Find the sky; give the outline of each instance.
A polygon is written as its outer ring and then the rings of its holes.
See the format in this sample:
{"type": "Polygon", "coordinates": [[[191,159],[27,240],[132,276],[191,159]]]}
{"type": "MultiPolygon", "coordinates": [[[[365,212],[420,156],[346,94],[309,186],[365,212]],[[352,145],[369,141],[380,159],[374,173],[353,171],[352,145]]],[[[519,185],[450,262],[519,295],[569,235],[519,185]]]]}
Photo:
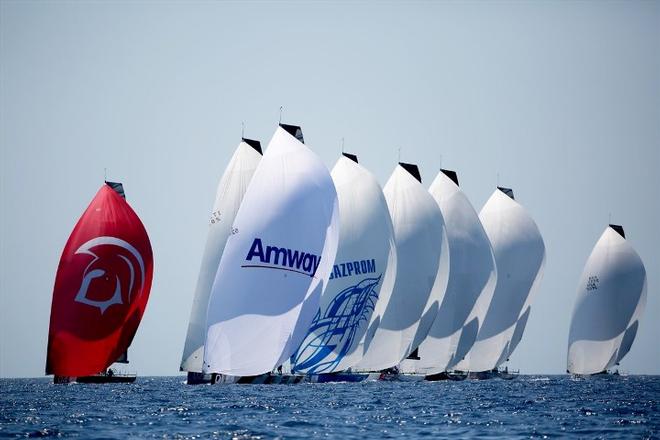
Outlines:
{"type": "Polygon", "coordinates": [[[588,255],[609,221],[623,225],[629,241],[647,266],[648,301],[636,342],[620,368],[630,373],[660,374],[660,235],[659,178],[660,152],[660,2],[309,2],[42,2],[1,0],[0,5],[0,221],[0,377],[43,376],[52,290],[60,254],[74,225],[106,177],[123,182],[128,200],[146,226],[155,255],[153,284],[149,304],[130,351],[131,369],[142,375],[177,375],[216,185],[241,136],[241,124],[245,123],[245,136],[267,143],[275,130],[282,105],[282,122],[301,125],[306,142],[331,169],[341,153],[341,140],[384,185],[399,159],[419,165],[424,184],[430,184],[440,167],[456,170],[463,189],[478,212],[498,184],[511,188],[536,221],[547,245],[545,273],[522,341],[509,365],[531,375],[565,372],[568,331],[578,280],[588,255]]]}

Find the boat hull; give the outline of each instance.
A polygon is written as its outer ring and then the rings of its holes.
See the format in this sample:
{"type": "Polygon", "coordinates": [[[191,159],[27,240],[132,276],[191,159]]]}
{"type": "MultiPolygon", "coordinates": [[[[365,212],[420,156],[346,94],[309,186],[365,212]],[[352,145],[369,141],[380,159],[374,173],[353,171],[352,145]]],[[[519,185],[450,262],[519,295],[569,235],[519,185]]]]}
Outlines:
{"type": "Polygon", "coordinates": [[[367,381],[375,381],[379,379],[381,373],[352,373],[341,372],[337,373],[317,374],[307,375],[308,382],[317,383],[349,382],[353,383],[367,381]]]}
{"type": "Polygon", "coordinates": [[[138,375],[132,374],[116,374],[108,375],[103,373],[95,375],[75,377],[69,376],[61,376],[55,375],[53,379],[53,384],[67,384],[77,382],[75,383],[92,384],[115,383],[134,383],[138,375]]]}
{"type": "Polygon", "coordinates": [[[252,376],[232,376],[220,374],[214,374],[211,383],[214,384],[293,384],[307,382],[306,376],[302,375],[289,374],[267,373],[262,375],[252,376]]]}
{"type": "Polygon", "coordinates": [[[114,374],[116,375],[101,375],[83,376],[75,378],[75,381],[78,383],[93,384],[114,383],[134,383],[137,377],[138,376],[134,375],[114,374]]]}
{"type": "Polygon", "coordinates": [[[187,379],[186,383],[189,385],[211,384],[213,379],[213,374],[207,374],[196,372],[187,372],[187,379]]]}
{"type": "Polygon", "coordinates": [[[441,381],[445,380],[460,381],[467,379],[467,374],[463,373],[459,373],[453,372],[452,373],[446,372],[442,372],[436,374],[424,376],[426,381],[441,381]]]}

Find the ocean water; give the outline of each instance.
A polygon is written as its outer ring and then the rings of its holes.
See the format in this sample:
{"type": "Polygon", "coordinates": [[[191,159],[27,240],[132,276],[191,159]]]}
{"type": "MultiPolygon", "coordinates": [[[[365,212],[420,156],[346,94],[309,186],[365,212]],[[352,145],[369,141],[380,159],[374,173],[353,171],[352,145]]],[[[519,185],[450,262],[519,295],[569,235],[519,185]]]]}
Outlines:
{"type": "Polygon", "coordinates": [[[575,379],[568,376],[522,376],[510,381],[495,379],[483,381],[398,383],[392,382],[279,385],[214,385],[186,386],[183,377],[142,377],[133,384],[97,385],[54,385],[46,379],[0,379],[0,438],[31,437],[128,438],[229,438],[233,439],[276,438],[308,439],[313,438],[456,438],[545,438],[573,436],[583,438],[652,438],[660,436],[660,376],[630,376],[575,379]]]}

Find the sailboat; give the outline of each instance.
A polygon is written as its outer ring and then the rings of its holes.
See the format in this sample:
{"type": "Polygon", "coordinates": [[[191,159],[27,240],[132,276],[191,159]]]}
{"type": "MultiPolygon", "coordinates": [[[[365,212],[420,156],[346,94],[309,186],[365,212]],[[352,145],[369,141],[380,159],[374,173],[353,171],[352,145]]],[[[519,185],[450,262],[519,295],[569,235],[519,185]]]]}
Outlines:
{"type": "Polygon", "coordinates": [[[121,375],[108,368],[116,361],[127,361],[126,353],[136,332],[147,304],[152,280],[153,262],[152,250],[146,230],[136,214],[126,201],[122,183],[105,182],[87,208],[75,226],[63,250],[56,275],[52,301],[46,364],[46,375],[54,374],[54,383],[81,382],[133,382],[136,375],[121,375]]]}
{"type": "Polygon", "coordinates": [[[400,374],[399,365],[408,357],[416,358],[415,351],[428,332],[445,291],[447,266],[447,242],[444,230],[444,220],[439,208],[431,196],[422,185],[418,166],[407,163],[399,163],[383,189],[393,224],[397,256],[396,276],[391,296],[373,336],[365,347],[366,353],[354,368],[359,371],[382,371],[385,378],[405,379],[400,374]]]}
{"type": "MultiPolygon", "coordinates": [[[[493,296],[474,345],[470,352],[470,372],[480,378],[499,375],[498,368],[508,360],[514,348],[511,343],[516,327],[523,315],[526,323],[529,309],[541,278],[545,259],[545,246],[537,225],[521,204],[516,201],[511,188],[497,187],[480,212],[479,217],[493,249],[498,273],[497,282],[493,296]]],[[[523,325],[520,331],[522,336],[523,325]]]]}
{"type": "Polygon", "coordinates": [[[588,375],[604,373],[621,361],[632,345],[646,301],[647,280],[645,267],[640,257],[627,240],[622,226],[611,224],[606,228],[590,254],[579,281],[577,295],[570,326],[567,359],[567,372],[578,375],[588,375]]]}
{"type": "Polygon", "coordinates": [[[187,371],[187,384],[211,383],[211,375],[203,375],[203,361],[204,343],[206,336],[206,322],[207,310],[211,289],[224,248],[232,230],[232,226],[244,195],[262,156],[260,141],[242,138],[227,166],[218,184],[214,204],[209,223],[209,229],[194,296],[185,343],[180,366],[180,371],[187,371]]]}
{"type": "Polygon", "coordinates": [[[216,382],[233,382],[253,378],[257,382],[287,361],[302,342],[319,307],[320,298],[328,283],[337,251],[339,222],[337,194],[329,172],[318,156],[303,143],[302,130],[297,126],[280,124],[253,175],[234,220],[230,236],[227,240],[211,290],[207,313],[206,336],[204,347],[203,373],[216,375],[216,382]]]}
{"type": "Polygon", "coordinates": [[[330,173],[337,191],[339,206],[339,240],[337,254],[327,287],[321,298],[321,303],[304,340],[290,360],[293,372],[306,374],[311,382],[348,381],[361,381],[369,378],[369,374],[361,374],[346,372],[362,358],[361,344],[366,333],[378,301],[387,301],[390,296],[396,271],[396,251],[392,224],[383,192],[375,177],[365,168],[358,163],[357,155],[343,153],[330,173]]]}
{"type": "MultiPolygon", "coordinates": [[[[449,278],[445,294],[427,336],[419,347],[419,360],[416,364],[416,372],[427,375],[427,380],[437,380],[450,378],[446,372],[450,370],[465,372],[470,369],[470,358],[468,354],[474,343],[492,297],[497,278],[497,271],[491,245],[476,212],[465,195],[460,189],[456,172],[442,168],[429,188],[429,192],[439,207],[444,218],[449,248],[449,278]]],[[[462,374],[456,378],[464,378],[462,374]]]]}

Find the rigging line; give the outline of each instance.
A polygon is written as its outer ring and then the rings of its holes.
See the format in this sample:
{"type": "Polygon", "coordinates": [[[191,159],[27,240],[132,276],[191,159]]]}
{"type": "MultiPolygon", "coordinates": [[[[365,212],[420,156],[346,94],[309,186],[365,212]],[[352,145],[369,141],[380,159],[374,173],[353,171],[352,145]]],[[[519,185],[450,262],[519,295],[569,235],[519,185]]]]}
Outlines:
{"type": "Polygon", "coordinates": [[[281,124],[282,114],[283,106],[280,106],[279,109],[279,124],[281,124]]]}

